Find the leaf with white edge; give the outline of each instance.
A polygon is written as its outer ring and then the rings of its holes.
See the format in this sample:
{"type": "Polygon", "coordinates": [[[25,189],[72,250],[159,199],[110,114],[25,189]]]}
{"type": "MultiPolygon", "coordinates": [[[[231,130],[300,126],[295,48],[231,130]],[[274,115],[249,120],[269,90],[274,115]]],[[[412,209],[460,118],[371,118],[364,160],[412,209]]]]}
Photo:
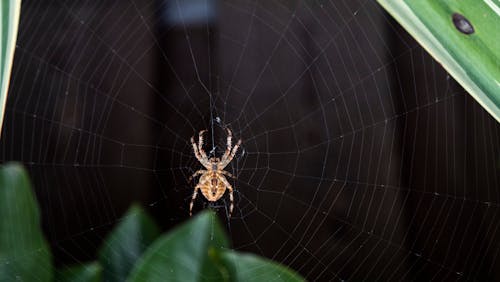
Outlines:
{"type": "Polygon", "coordinates": [[[442,0],[438,1],[432,0],[376,0],[452,75],[470,95],[500,123],[500,2],[488,0],[483,1],[473,0],[442,0]]]}
{"type": "Polygon", "coordinates": [[[0,134],[2,127],[3,119],[8,90],[14,52],[16,45],[18,27],[21,2],[20,0],[2,0],[0,3],[0,74],[0,134]]]}

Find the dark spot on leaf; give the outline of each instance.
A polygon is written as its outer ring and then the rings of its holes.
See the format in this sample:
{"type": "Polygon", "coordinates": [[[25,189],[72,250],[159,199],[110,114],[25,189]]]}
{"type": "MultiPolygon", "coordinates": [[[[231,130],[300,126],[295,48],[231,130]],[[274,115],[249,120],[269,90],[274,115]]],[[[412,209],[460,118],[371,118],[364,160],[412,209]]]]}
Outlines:
{"type": "Polygon", "coordinates": [[[458,13],[454,13],[452,17],[453,22],[456,28],[461,32],[468,35],[474,33],[474,29],[471,23],[462,15],[458,13]]]}

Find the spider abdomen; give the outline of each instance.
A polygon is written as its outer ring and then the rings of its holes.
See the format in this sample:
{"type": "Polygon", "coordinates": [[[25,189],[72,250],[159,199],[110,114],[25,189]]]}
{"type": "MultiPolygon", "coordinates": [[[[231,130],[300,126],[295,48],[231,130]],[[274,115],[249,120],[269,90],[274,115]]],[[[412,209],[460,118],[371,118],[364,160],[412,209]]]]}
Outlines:
{"type": "Polygon", "coordinates": [[[226,189],[226,187],[223,182],[219,180],[217,176],[215,176],[209,175],[201,180],[200,183],[200,189],[205,198],[209,201],[213,202],[218,200],[223,196],[226,189]]]}

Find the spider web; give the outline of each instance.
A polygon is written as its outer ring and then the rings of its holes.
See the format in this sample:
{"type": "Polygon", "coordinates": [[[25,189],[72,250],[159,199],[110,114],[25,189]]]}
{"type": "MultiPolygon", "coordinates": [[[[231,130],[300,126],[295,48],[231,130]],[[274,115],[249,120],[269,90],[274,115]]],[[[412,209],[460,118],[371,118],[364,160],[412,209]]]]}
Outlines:
{"type": "Polygon", "coordinates": [[[235,249],[257,253],[292,267],[309,280],[500,280],[498,253],[500,126],[373,1],[156,1],[150,0],[104,1],[53,1],[23,1],[19,35],[1,145],[1,160],[22,162],[29,169],[43,213],[44,226],[59,263],[80,263],[93,257],[101,241],[133,200],[144,203],[166,229],[187,219],[194,184],[186,179],[201,166],[194,156],[189,139],[203,129],[209,129],[205,149],[211,156],[219,156],[225,151],[225,127],[234,131],[233,144],[241,137],[243,143],[227,170],[238,177],[230,181],[235,188],[235,211],[228,217],[229,196],[211,205],[200,194],[195,204],[195,212],[208,207],[217,211],[226,224],[235,249]]]}

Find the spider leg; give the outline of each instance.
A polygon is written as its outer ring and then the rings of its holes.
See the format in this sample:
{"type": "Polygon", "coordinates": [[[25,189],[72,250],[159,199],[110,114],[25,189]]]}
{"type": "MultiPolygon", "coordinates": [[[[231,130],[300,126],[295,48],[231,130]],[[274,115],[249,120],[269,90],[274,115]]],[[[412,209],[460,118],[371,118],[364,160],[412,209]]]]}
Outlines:
{"type": "Polygon", "coordinates": [[[200,174],[202,174],[208,171],[204,170],[198,170],[189,177],[188,181],[191,182],[193,178],[200,174]]]}
{"type": "Polygon", "coordinates": [[[233,193],[233,189],[231,185],[224,176],[222,176],[222,175],[218,177],[224,184],[229,191],[230,204],[229,213],[229,217],[231,217],[234,206],[234,200],[233,193]]]}
{"type": "Polygon", "coordinates": [[[189,213],[191,217],[192,215],[192,210],[194,203],[194,201],[196,198],[199,187],[199,185],[197,185],[194,189],[194,190],[190,204],[190,208],[189,213]]]}
{"type": "Polygon", "coordinates": [[[203,134],[208,131],[206,129],[199,132],[198,145],[199,152],[202,157],[207,160],[208,160],[208,158],[203,148],[204,139],[203,134]]]}
{"type": "Polygon", "coordinates": [[[233,191],[232,187],[228,187],[230,200],[230,204],[229,217],[231,217],[233,211],[234,205],[233,191]]]}
{"type": "Polygon", "coordinates": [[[221,159],[222,161],[226,160],[230,153],[232,148],[232,133],[230,129],[228,127],[227,130],[228,133],[227,140],[226,150],[221,159]]]}
{"type": "Polygon", "coordinates": [[[221,161],[221,164],[222,168],[223,168],[229,164],[231,162],[235,155],[238,149],[241,144],[242,140],[238,140],[237,144],[233,147],[231,152],[229,156],[221,161]]]}
{"type": "MultiPolygon", "coordinates": [[[[195,155],[198,160],[201,164],[207,168],[210,167],[210,164],[206,155],[203,149],[201,148],[199,149],[194,140],[194,136],[191,137],[191,142],[193,149],[195,155]]],[[[199,144],[203,145],[203,141],[199,144]]],[[[201,135],[204,132],[200,132],[201,135]]]]}
{"type": "Polygon", "coordinates": [[[198,148],[195,142],[194,141],[194,137],[191,137],[191,142],[193,149],[195,155],[198,160],[202,163],[203,163],[203,159],[198,150],[198,148]]]}
{"type": "Polygon", "coordinates": [[[236,178],[237,177],[232,174],[226,171],[222,170],[221,172],[220,170],[220,173],[227,176],[232,178],[236,178]]]}

